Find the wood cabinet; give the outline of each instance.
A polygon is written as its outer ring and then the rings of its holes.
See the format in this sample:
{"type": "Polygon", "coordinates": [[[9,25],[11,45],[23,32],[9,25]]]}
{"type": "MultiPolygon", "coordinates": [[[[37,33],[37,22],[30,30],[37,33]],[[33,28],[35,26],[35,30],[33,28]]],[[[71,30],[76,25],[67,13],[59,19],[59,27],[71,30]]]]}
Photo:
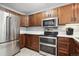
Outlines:
{"type": "Polygon", "coordinates": [[[75,56],[79,56],[79,42],[75,41],[75,56]]]}
{"type": "Polygon", "coordinates": [[[42,20],[45,18],[53,17],[57,17],[57,10],[58,12],[57,7],[56,9],[52,9],[48,11],[41,12],[30,15],[29,16],[29,25],[32,26],[41,26],[42,20]]]}
{"type": "Polygon", "coordinates": [[[32,37],[29,36],[31,35],[26,35],[26,43],[25,44],[27,48],[31,48],[31,41],[32,37]]]}
{"type": "Polygon", "coordinates": [[[26,47],[32,49],[36,51],[39,51],[39,36],[33,35],[26,35],[26,47]]]}
{"type": "Polygon", "coordinates": [[[42,19],[52,17],[58,17],[59,19],[59,25],[61,25],[73,23],[79,23],[79,3],[72,3],[74,4],[70,4],[63,6],[52,9],[51,9],[47,11],[42,12],[31,15],[30,16],[30,21],[29,19],[30,23],[30,26],[40,26],[41,24],[42,19]]]}
{"type": "Polygon", "coordinates": [[[32,36],[31,45],[32,49],[36,51],[39,51],[39,37],[37,36],[32,36]]]}
{"type": "Polygon", "coordinates": [[[74,39],[65,37],[58,37],[58,56],[70,56],[75,55],[75,52],[74,47],[75,49],[74,43],[74,39]]]}
{"type": "Polygon", "coordinates": [[[20,48],[24,48],[24,47],[37,51],[39,51],[39,36],[35,35],[30,35],[24,34],[20,34],[19,41],[20,39],[20,48]]]}
{"type": "Polygon", "coordinates": [[[44,13],[42,12],[38,13],[36,13],[36,24],[37,26],[41,26],[42,21],[44,18],[44,13]]]}
{"type": "Polygon", "coordinates": [[[58,16],[58,8],[53,8],[55,9],[51,9],[42,13],[44,13],[44,18],[56,17],[58,16]]]}
{"type": "Polygon", "coordinates": [[[75,20],[72,19],[74,18],[73,11],[73,6],[74,8],[73,4],[68,4],[70,5],[63,6],[58,8],[58,12],[59,24],[66,24],[71,23],[75,20]]]}
{"type": "Polygon", "coordinates": [[[24,15],[19,18],[21,18],[20,21],[20,27],[24,27],[29,25],[29,16],[24,15]]]}
{"type": "Polygon", "coordinates": [[[77,4],[74,4],[74,21],[75,23],[79,23],[79,3],[75,3],[77,4]]]}
{"type": "Polygon", "coordinates": [[[44,13],[40,12],[35,14],[29,15],[29,25],[32,26],[41,26],[42,19],[44,18],[43,15],[43,14],[44,13]]]}
{"type": "Polygon", "coordinates": [[[79,3],[75,3],[73,4],[69,4],[58,8],[58,12],[59,24],[64,24],[75,23],[79,23],[79,10],[78,12],[79,8],[79,3]]]}
{"type": "Polygon", "coordinates": [[[52,17],[58,17],[58,8],[53,8],[55,9],[51,9],[52,17]]]}
{"type": "Polygon", "coordinates": [[[20,39],[20,48],[24,48],[25,46],[26,35],[24,34],[20,34],[19,41],[20,39]]]}

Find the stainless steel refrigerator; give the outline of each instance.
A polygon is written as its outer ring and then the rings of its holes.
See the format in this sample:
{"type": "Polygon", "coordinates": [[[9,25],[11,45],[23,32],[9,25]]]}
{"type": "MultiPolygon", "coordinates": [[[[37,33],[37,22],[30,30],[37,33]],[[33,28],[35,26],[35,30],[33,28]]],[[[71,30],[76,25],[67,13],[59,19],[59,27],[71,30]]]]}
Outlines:
{"type": "Polygon", "coordinates": [[[19,16],[5,12],[0,10],[0,56],[10,56],[14,55],[18,52],[20,51],[19,45],[19,41],[18,36],[19,38],[19,31],[20,33],[19,28],[19,16]]]}

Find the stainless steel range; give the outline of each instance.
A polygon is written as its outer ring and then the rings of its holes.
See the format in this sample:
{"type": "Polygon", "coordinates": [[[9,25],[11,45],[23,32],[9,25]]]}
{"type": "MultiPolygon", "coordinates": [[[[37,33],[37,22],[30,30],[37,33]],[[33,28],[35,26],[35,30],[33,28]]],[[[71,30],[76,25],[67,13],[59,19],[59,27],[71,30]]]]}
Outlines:
{"type": "Polygon", "coordinates": [[[51,32],[49,31],[45,31],[43,36],[40,36],[40,49],[39,53],[45,55],[52,55],[56,56],[57,54],[57,37],[58,31],[51,31],[51,32]]]}

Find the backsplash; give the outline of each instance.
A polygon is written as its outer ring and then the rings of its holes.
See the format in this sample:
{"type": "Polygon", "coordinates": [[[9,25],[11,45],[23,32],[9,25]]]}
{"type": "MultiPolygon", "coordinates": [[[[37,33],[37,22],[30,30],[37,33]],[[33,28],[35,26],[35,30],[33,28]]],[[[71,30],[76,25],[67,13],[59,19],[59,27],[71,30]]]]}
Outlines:
{"type": "Polygon", "coordinates": [[[68,28],[69,27],[74,29],[74,34],[72,35],[78,35],[79,37],[79,24],[66,24],[68,25],[60,26],[59,26],[58,30],[59,34],[66,34],[66,28],[68,28]]]}
{"type": "Polygon", "coordinates": [[[42,27],[20,27],[20,30],[23,31],[44,31],[44,28],[42,27]]]}
{"type": "Polygon", "coordinates": [[[58,30],[59,34],[66,34],[66,32],[65,25],[62,25],[58,27],[58,30]]]}
{"type": "Polygon", "coordinates": [[[29,27],[25,29],[28,31],[44,31],[44,28],[42,27],[29,27]]]}
{"type": "MultiPolygon", "coordinates": [[[[23,31],[44,31],[44,28],[42,27],[20,27],[20,30],[23,31]]],[[[60,31],[64,32],[65,31],[64,26],[59,26],[58,29],[58,31],[60,31]]],[[[53,30],[55,29],[51,28],[49,29],[53,30]]]]}
{"type": "Polygon", "coordinates": [[[26,31],[26,27],[20,27],[20,31],[26,31]]]}
{"type": "MultiPolygon", "coordinates": [[[[40,32],[44,32],[44,28],[42,27],[20,27],[21,32],[22,31],[26,31],[24,32],[29,31],[31,32],[32,31],[36,32],[34,31],[40,32]]],[[[55,31],[57,30],[60,35],[63,34],[61,35],[66,34],[66,25],[61,25],[57,27],[59,28],[58,29],[52,28],[49,29],[51,30],[47,29],[47,30],[52,31],[56,30],[55,31]]],[[[74,29],[75,29],[77,30],[73,30],[76,31],[74,33],[75,35],[79,34],[79,28],[78,30],[79,26],[76,27],[76,25],[74,29]],[[78,29],[76,29],[76,28],[77,28],[78,29]]],[[[74,27],[73,25],[72,27],[74,27]]]]}

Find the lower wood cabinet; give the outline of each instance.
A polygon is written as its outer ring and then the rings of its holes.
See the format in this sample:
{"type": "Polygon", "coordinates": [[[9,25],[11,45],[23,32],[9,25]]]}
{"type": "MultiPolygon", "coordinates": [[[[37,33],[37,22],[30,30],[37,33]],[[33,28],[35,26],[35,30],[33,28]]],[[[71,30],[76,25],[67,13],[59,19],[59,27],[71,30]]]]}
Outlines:
{"type": "Polygon", "coordinates": [[[75,50],[74,47],[75,49],[74,39],[70,38],[62,37],[58,37],[58,56],[71,56],[75,55],[75,50]]]}
{"type": "Polygon", "coordinates": [[[39,51],[39,36],[35,35],[26,35],[26,44],[25,42],[26,47],[32,49],[36,51],[39,51]]]}
{"type": "Polygon", "coordinates": [[[21,34],[19,39],[20,41],[20,48],[24,48],[24,47],[37,51],[39,51],[39,36],[35,35],[33,35],[21,34]]]}
{"type": "Polygon", "coordinates": [[[25,46],[25,42],[26,38],[25,40],[26,36],[25,34],[20,34],[19,41],[20,39],[20,48],[24,48],[25,46]]]}
{"type": "Polygon", "coordinates": [[[75,56],[79,56],[79,42],[75,41],[75,56]]]}

